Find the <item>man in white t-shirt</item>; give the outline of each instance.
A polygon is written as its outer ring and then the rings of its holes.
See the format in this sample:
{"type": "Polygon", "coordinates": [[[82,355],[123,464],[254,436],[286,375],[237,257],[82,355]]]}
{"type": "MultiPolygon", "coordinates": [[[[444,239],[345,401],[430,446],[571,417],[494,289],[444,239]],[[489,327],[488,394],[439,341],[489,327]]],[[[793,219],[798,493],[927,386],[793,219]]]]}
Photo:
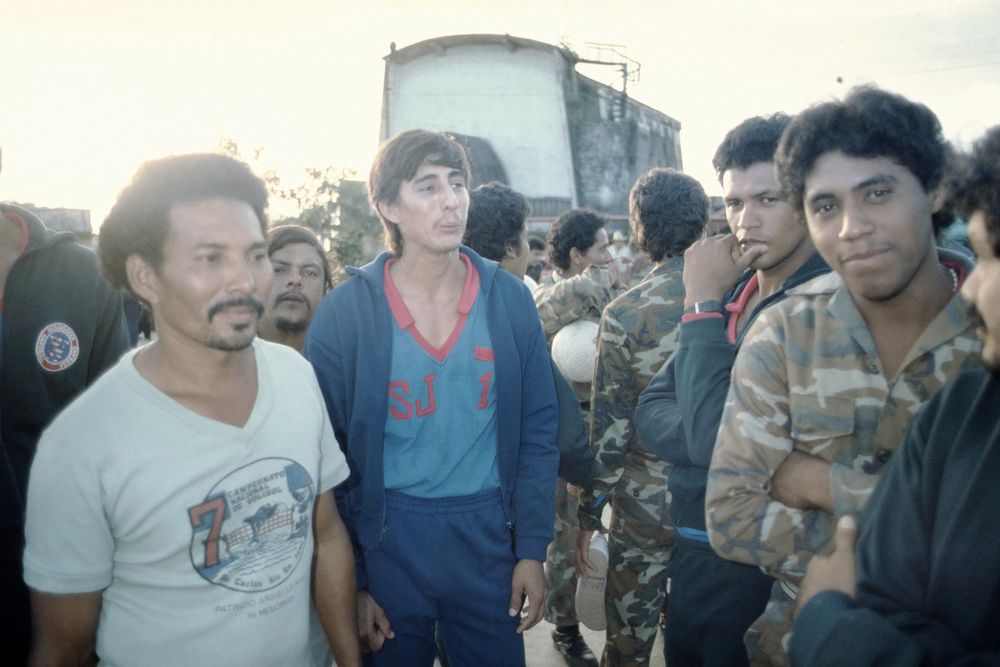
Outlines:
{"type": "Polygon", "coordinates": [[[243,163],[218,155],[183,155],[145,164],[122,193],[102,227],[99,252],[106,275],[115,287],[127,288],[153,312],[158,340],[126,356],[54,421],[42,436],[29,483],[24,571],[31,590],[35,629],[32,665],[88,663],[94,651],[103,664],[314,665],[309,645],[311,598],[339,665],[359,665],[353,560],[350,542],[328,490],[347,477],[347,467],[330,425],[318,385],[307,363],[292,349],[254,339],[273,277],[265,240],[267,194],[263,183],[243,163]]]}

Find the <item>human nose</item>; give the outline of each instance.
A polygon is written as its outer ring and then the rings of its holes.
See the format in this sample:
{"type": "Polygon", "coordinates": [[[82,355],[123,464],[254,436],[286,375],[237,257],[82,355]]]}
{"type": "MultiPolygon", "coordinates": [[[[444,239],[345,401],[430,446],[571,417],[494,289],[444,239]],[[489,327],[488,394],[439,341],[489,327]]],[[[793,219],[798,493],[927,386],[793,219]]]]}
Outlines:
{"type": "Polygon", "coordinates": [[[443,189],[444,195],[444,208],[447,210],[457,209],[460,204],[459,196],[453,187],[447,187],[443,189]]]}
{"type": "Polygon", "coordinates": [[[229,291],[237,293],[248,293],[252,292],[256,289],[257,281],[257,276],[254,267],[250,261],[244,259],[235,261],[230,272],[229,287],[229,291]]]}
{"type": "Polygon", "coordinates": [[[287,272],[286,279],[286,284],[289,286],[301,286],[303,281],[302,278],[302,274],[301,270],[294,268],[289,268],[287,272]]]}
{"type": "Polygon", "coordinates": [[[752,203],[746,203],[739,211],[735,213],[735,225],[736,229],[749,229],[759,226],[759,221],[752,203]]]}
{"type": "Polygon", "coordinates": [[[857,205],[850,203],[846,203],[843,207],[840,223],[840,230],[837,237],[842,240],[850,240],[862,237],[871,232],[871,226],[857,205]]]}

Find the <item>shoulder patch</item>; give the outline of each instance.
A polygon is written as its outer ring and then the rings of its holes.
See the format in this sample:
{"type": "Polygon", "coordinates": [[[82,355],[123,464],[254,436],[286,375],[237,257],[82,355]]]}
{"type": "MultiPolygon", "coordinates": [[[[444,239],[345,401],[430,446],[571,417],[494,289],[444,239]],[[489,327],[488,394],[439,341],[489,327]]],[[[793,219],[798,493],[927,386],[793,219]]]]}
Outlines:
{"type": "Polygon", "coordinates": [[[56,372],[64,370],[73,365],[79,357],[80,347],[78,336],[70,326],[62,322],[55,322],[47,325],[40,332],[36,340],[35,349],[36,360],[43,369],[50,372],[56,372]]]}

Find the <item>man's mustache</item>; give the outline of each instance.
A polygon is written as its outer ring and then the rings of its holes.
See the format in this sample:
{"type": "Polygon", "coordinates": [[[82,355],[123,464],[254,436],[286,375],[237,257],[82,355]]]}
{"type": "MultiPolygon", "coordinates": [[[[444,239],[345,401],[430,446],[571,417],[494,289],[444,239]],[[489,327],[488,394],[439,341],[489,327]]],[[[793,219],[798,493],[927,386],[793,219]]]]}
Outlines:
{"type": "Polygon", "coordinates": [[[299,291],[288,291],[279,295],[275,300],[275,304],[285,301],[295,301],[308,303],[308,301],[299,291]]]}
{"type": "Polygon", "coordinates": [[[210,323],[215,315],[224,310],[229,308],[248,307],[252,308],[256,311],[258,316],[262,316],[264,309],[263,305],[255,296],[250,295],[242,297],[238,297],[219,302],[213,305],[208,312],[208,319],[210,323]]]}

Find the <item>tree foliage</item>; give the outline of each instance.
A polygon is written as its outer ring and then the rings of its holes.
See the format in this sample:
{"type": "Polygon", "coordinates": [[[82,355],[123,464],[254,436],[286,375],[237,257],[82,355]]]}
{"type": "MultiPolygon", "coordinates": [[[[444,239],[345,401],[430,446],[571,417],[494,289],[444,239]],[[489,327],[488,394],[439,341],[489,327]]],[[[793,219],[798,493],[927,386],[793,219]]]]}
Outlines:
{"type": "MultiPolygon", "coordinates": [[[[286,186],[273,170],[259,174],[267,186],[271,201],[271,210],[279,213],[272,216],[271,226],[286,224],[299,224],[314,231],[330,255],[335,283],[343,279],[343,268],[347,266],[359,266],[371,260],[381,249],[382,225],[368,203],[364,183],[352,179],[356,176],[350,169],[329,166],[322,168],[305,168],[305,178],[298,185],[286,186]]],[[[220,151],[241,160],[246,160],[233,140],[225,138],[220,140],[220,151]]],[[[257,148],[250,163],[258,163],[262,150],[257,148]]]]}

